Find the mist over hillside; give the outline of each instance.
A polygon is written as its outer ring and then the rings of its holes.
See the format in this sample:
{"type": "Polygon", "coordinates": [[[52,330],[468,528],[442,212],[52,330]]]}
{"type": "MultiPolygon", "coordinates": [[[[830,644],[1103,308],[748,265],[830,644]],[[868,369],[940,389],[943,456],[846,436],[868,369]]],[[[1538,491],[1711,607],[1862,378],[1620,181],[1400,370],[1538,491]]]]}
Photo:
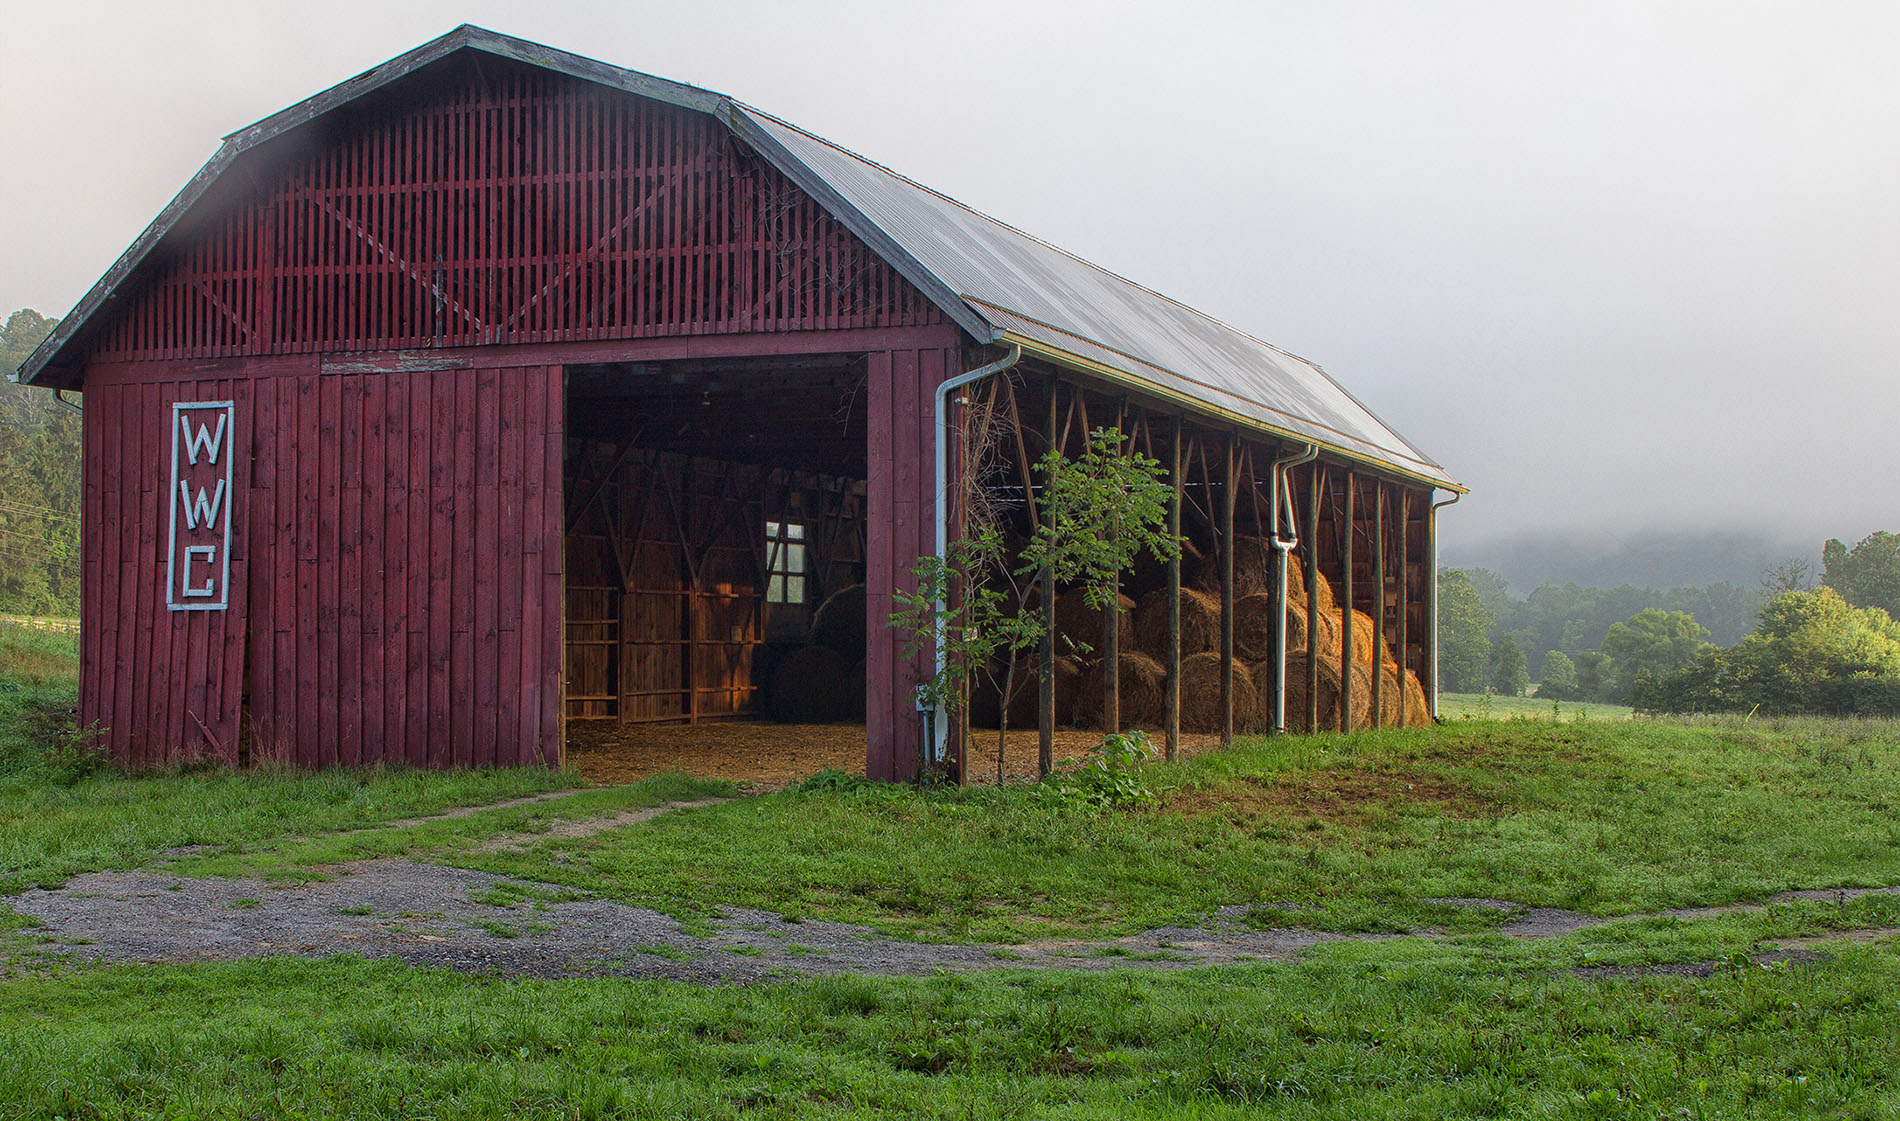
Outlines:
{"type": "MultiPolygon", "coordinates": [[[[1654,531],[1625,535],[1558,534],[1523,534],[1478,541],[1460,541],[1448,519],[1441,521],[1441,567],[1486,568],[1504,577],[1514,594],[1524,595],[1543,584],[1612,588],[1625,585],[1662,590],[1677,587],[1706,587],[1723,581],[1751,590],[1760,584],[1766,569],[1789,559],[1807,560],[1818,578],[1822,537],[1781,532],[1715,531],[1654,531]]],[[[1851,542],[1861,535],[1838,534],[1851,542]]]]}

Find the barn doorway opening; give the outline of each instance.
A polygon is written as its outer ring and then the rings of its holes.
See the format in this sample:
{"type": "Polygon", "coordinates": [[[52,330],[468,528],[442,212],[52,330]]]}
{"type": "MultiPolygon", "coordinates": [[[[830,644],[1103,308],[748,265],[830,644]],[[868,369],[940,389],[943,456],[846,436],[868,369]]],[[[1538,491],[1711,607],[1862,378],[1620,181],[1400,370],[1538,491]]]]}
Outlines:
{"type": "Polygon", "coordinates": [[[761,778],[799,769],[782,751],[800,738],[790,725],[828,728],[808,735],[814,753],[835,753],[841,730],[863,764],[866,424],[861,354],[764,358],[713,358],[569,366],[566,372],[564,718],[569,757],[607,777],[632,777],[669,763],[742,778],[754,756],[761,778]],[[678,726],[767,724],[750,737],[741,728],[687,737],[678,726]]]}

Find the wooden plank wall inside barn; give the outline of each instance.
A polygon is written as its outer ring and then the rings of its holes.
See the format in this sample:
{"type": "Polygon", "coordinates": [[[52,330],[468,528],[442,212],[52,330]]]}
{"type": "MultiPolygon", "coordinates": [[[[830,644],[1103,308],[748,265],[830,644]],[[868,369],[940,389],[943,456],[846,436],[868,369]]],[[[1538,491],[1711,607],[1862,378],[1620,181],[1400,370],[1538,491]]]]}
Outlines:
{"type": "Polygon", "coordinates": [[[802,618],[831,591],[863,581],[864,483],[784,468],[768,468],[631,448],[597,440],[568,441],[569,510],[566,543],[567,716],[629,723],[683,721],[761,713],[769,667],[767,612],[790,612],[802,618]],[[769,565],[763,527],[768,520],[805,526],[807,607],[767,605],[764,592],[769,565]]]}
{"type": "Polygon", "coordinates": [[[394,762],[433,767],[557,762],[559,752],[562,413],[559,366],[326,374],[315,357],[93,368],[86,386],[87,489],[83,514],[87,544],[80,722],[104,728],[116,760],[135,766],[200,754],[287,760],[301,766],[394,762]],[[231,601],[228,611],[169,612],[164,601],[170,404],[179,400],[233,400],[240,457],[235,461],[231,601]]]}

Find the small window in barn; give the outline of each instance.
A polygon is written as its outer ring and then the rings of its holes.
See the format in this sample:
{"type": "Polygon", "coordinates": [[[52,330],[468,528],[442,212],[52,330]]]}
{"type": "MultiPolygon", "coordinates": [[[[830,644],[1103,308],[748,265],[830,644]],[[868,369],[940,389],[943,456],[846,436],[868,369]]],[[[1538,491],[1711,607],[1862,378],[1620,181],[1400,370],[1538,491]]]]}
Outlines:
{"type": "Polygon", "coordinates": [[[805,604],[805,525],[797,523],[769,521],[765,523],[769,574],[766,600],[773,604],[805,604]]]}

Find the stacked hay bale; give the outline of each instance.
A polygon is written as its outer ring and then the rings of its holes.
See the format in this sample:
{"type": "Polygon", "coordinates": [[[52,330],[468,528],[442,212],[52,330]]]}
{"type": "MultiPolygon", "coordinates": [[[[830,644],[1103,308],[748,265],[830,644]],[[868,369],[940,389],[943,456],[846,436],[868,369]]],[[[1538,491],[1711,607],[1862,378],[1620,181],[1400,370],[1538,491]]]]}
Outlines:
{"type": "MultiPolygon", "coordinates": [[[[1139,728],[1158,728],[1165,720],[1165,690],[1167,675],[1165,665],[1149,655],[1133,650],[1120,653],[1117,683],[1119,719],[1122,727],[1139,728]]],[[[1101,727],[1104,706],[1104,661],[1099,661],[1082,674],[1074,712],[1077,724],[1086,727],[1101,727]]]]}
{"type": "MultiPolygon", "coordinates": [[[[1040,661],[1039,654],[1031,652],[1018,658],[1013,684],[1015,691],[1008,707],[1008,727],[1013,730],[1034,729],[1039,726],[1039,684],[1037,678],[1040,661]]],[[[1084,673],[1075,659],[1059,656],[1054,661],[1054,702],[1055,724],[1066,727],[1074,721],[1082,693],[1084,673]]],[[[999,690],[1005,676],[997,672],[994,686],[986,676],[971,680],[969,695],[969,722],[972,727],[994,729],[998,727],[1001,714],[999,690]]]]}
{"type": "Polygon", "coordinates": [[[865,711],[865,645],[866,593],[862,583],[838,589],[816,609],[807,644],[784,652],[774,660],[766,693],[766,709],[773,719],[787,723],[832,723],[863,720],[865,711]]]}
{"type": "MultiPolygon", "coordinates": [[[[1265,730],[1271,725],[1274,651],[1277,633],[1270,568],[1257,563],[1257,542],[1241,539],[1235,567],[1234,670],[1233,699],[1236,731],[1265,730]]],[[[1217,553],[1196,555],[1180,595],[1181,729],[1194,734],[1221,730],[1220,678],[1221,602],[1217,553]]],[[[1120,727],[1155,730],[1166,721],[1169,598],[1165,587],[1148,590],[1136,600],[1119,596],[1117,684],[1120,727]]],[[[1102,613],[1088,608],[1079,590],[1059,596],[1053,616],[1059,652],[1074,651],[1071,642],[1085,644],[1089,650],[1057,659],[1056,723],[1102,730],[1104,673],[1102,613]]],[[[1381,674],[1379,723],[1388,726],[1429,724],[1428,706],[1416,673],[1400,672],[1390,644],[1376,641],[1372,616],[1352,610],[1351,727],[1371,727],[1373,674],[1381,674]]],[[[1339,728],[1344,611],[1327,579],[1321,574],[1310,589],[1315,609],[1312,640],[1319,669],[1317,729],[1339,728]]],[[[1307,731],[1308,588],[1303,567],[1296,558],[1288,571],[1286,610],[1287,691],[1285,712],[1288,730],[1307,731]]],[[[1010,704],[1011,728],[1037,727],[1036,657],[1029,655],[1017,669],[1025,685],[1010,704]]],[[[994,728],[1000,715],[997,696],[986,685],[972,688],[971,717],[973,726],[994,728]]]]}

